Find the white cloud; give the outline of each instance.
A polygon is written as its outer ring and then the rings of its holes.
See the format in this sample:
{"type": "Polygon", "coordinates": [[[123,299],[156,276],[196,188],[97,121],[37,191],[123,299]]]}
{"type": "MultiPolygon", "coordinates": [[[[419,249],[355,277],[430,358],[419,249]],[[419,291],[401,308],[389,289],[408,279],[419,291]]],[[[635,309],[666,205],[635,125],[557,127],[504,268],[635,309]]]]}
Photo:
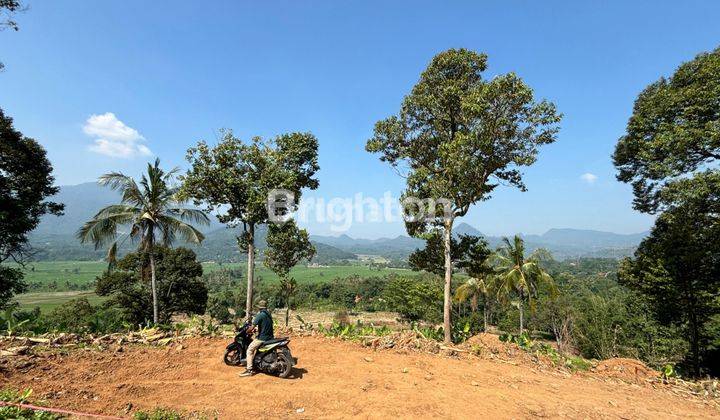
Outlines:
{"type": "Polygon", "coordinates": [[[88,148],[93,152],[113,157],[128,158],[132,158],[140,156],[151,156],[152,153],[149,148],[142,143],[146,139],[136,130],[126,125],[116,117],[114,113],[109,112],[99,115],[92,115],[88,118],[83,127],[83,130],[88,136],[95,137],[94,144],[88,148]]]}
{"type": "Polygon", "coordinates": [[[597,181],[598,177],[594,174],[590,173],[585,173],[580,176],[581,180],[589,184],[593,184],[597,181]]]}

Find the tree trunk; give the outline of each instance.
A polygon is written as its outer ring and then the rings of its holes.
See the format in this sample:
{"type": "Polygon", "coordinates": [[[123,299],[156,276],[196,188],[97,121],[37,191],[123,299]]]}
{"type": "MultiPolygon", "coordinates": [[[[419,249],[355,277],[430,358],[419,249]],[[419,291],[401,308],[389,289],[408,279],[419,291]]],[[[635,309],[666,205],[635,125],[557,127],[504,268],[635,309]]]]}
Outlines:
{"type": "Polygon", "coordinates": [[[254,240],[255,226],[251,223],[248,227],[248,235],[247,252],[248,260],[247,273],[246,316],[249,321],[251,319],[251,315],[253,299],[254,283],[254,273],[255,253],[254,240]]]}
{"type": "Polygon", "coordinates": [[[152,240],[149,244],[149,254],[151,274],[151,283],[153,306],[153,322],[156,326],[159,322],[158,307],[156,276],[155,263],[153,249],[153,245],[152,240]]]}
{"type": "Polygon", "coordinates": [[[444,340],[446,344],[451,344],[451,290],[452,274],[453,268],[451,258],[451,239],[453,222],[453,218],[447,218],[444,224],[444,257],[445,261],[444,290],[444,312],[443,316],[444,324],[444,340]]]}
{"type": "Polygon", "coordinates": [[[474,294],[471,299],[471,309],[474,314],[477,310],[478,306],[478,295],[476,294],[474,294]]]}
{"type": "Polygon", "coordinates": [[[690,347],[691,351],[692,365],[693,373],[695,378],[699,378],[701,373],[700,364],[700,349],[699,340],[700,342],[698,324],[695,309],[691,303],[689,312],[690,312],[689,320],[690,334],[690,347]]]}
{"type": "Polygon", "coordinates": [[[286,312],[285,317],[285,327],[288,327],[289,321],[289,313],[290,311],[289,304],[287,304],[286,312]]]}
{"type": "Polygon", "coordinates": [[[522,291],[520,291],[519,311],[520,319],[519,318],[520,324],[520,334],[522,334],[524,330],[523,303],[524,296],[522,291]]]}
{"type": "Polygon", "coordinates": [[[484,304],[483,316],[484,318],[484,332],[487,332],[488,328],[488,309],[487,300],[484,304]]]}

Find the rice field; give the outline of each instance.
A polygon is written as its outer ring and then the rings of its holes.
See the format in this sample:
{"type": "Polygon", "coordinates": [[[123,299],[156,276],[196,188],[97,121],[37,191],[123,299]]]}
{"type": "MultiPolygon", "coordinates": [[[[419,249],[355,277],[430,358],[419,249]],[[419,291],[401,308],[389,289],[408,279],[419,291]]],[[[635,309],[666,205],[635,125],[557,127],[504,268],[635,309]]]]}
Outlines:
{"type": "MultiPolygon", "coordinates": [[[[31,287],[31,292],[20,295],[16,297],[22,309],[31,309],[37,306],[43,311],[47,311],[69,300],[82,297],[88,298],[92,303],[98,303],[103,299],[90,290],[76,290],[88,287],[106,268],[107,264],[101,261],[44,261],[31,263],[26,267],[25,280],[31,287]]],[[[409,270],[388,268],[378,269],[372,269],[368,266],[359,264],[343,266],[297,266],[291,271],[291,275],[300,283],[329,282],[336,278],[355,276],[363,277],[382,276],[392,273],[413,273],[409,270]]],[[[205,274],[220,269],[236,269],[241,270],[243,279],[246,275],[246,263],[228,263],[220,264],[212,262],[203,263],[205,274]]],[[[277,275],[259,263],[256,267],[256,276],[264,282],[275,282],[279,280],[277,275]]]]}

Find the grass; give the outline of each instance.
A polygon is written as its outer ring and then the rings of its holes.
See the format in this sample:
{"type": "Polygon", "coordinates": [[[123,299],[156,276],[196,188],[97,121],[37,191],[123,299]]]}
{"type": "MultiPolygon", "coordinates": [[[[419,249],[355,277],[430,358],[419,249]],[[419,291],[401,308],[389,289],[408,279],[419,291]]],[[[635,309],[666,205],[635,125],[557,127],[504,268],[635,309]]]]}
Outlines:
{"type": "MultiPolygon", "coordinates": [[[[37,306],[45,313],[69,300],[84,297],[94,304],[101,302],[102,298],[97,296],[90,290],[72,290],[78,288],[71,285],[86,286],[90,283],[106,269],[107,263],[100,261],[44,261],[28,264],[25,273],[25,280],[30,286],[31,292],[16,296],[22,309],[31,309],[37,306]]],[[[364,277],[383,276],[392,273],[408,273],[410,270],[398,269],[371,269],[365,265],[358,265],[317,267],[297,266],[291,271],[291,275],[300,283],[318,283],[329,282],[336,278],[354,276],[364,277]]],[[[208,273],[216,270],[232,268],[241,270],[245,279],[246,273],[246,263],[232,263],[218,264],[213,262],[203,263],[204,272],[208,273]]],[[[273,283],[279,281],[279,277],[260,263],[256,267],[256,275],[264,282],[273,283]]]]}

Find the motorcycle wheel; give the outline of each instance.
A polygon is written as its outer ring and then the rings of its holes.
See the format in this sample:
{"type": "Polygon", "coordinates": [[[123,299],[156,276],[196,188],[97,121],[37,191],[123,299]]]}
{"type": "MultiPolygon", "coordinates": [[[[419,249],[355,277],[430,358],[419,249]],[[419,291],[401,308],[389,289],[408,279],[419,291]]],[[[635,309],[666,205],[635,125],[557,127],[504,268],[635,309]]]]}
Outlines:
{"type": "Polygon", "coordinates": [[[280,368],[278,374],[279,378],[286,378],[290,375],[292,368],[292,360],[290,360],[285,352],[280,352],[282,353],[278,353],[277,358],[278,358],[276,363],[278,364],[280,368]]]}
{"type": "Polygon", "coordinates": [[[223,359],[225,364],[231,366],[238,366],[241,362],[241,358],[239,350],[240,349],[234,348],[232,349],[228,349],[225,353],[223,359]]]}

